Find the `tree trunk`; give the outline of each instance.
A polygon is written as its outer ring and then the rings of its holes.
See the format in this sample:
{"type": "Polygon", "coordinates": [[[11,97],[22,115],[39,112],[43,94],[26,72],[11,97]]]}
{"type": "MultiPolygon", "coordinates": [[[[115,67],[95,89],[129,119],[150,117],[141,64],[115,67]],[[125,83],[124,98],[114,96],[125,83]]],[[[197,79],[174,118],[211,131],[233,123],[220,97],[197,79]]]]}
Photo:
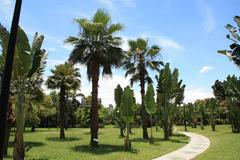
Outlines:
{"type": "Polygon", "coordinates": [[[34,126],[36,125],[32,124],[31,131],[32,132],[34,132],[36,127],[34,126]]]}
{"type": "Polygon", "coordinates": [[[4,156],[7,156],[8,154],[8,144],[10,135],[11,127],[11,123],[7,121],[6,123],[5,134],[4,140],[3,151],[4,156]]]}
{"type": "Polygon", "coordinates": [[[125,151],[127,151],[131,150],[131,142],[129,138],[130,130],[130,126],[128,121],[127,123],[127,136],[126,136],[124,145],[125,151]]]}
{"type": "Polygon", "coordinates": [[[98,147],[98,131],[99,125],[98,110],[99,106],[98,101],[98,89],[99,73],[100,71],[99,64],[95,63],[93,63],[93,67],[92,68],[96,69],[93,71],[92,80],[92,95],[91,106],[92,104],[90,111],[90,124],[91,136],[90,143],[91,147],[96,148],[98,147]]]}
{"type": "Polygon", "coordinates": [[[25,148],[23,136],[23,134],[17,127],[14,143],[14,147],[13,160],[24,160],[25,152],[25,148]]]}
{"type": "Polygon", "coordinates": [[[169,138],[169,134],[168,130],[169,132],[168,122],[165,120],[163,124],[164,138],[166,140],[170,139],[169,138]]]}
{"type": "Polygon", "coordinates": [[[62,86],[60,88],[60,139],[65,139],[64,126],[65,128],[65,111],[64,113],[65,109],[64,110],[65,106],[65,88],[66,87],[62,86]]]}
{"type": "Polygon", "coordinates": [[[204,130],[203,117],[203,115],[201,115],[201,130],[204,130]]]}
{"type": "Polygon", "coordinates": [[[123,137],[124,137],[124,128],[120,127],[120,136],[123,137]]]}
{"type": "Polygon", "coordinates": [[[212,132],[213,131],[215,131],[215,120],[212,116],[211,121],[212,132]]]}
{"type": "Polygon", "coordinates": [[[144,101],[145,91],[144,74],[140,74],[140,78],[141,78],[140,82],[141,90],[141,115],[142,123],[143,135],[143,139],[149,139],[148,133],[147,130],[147,125],[148,117],[147,113],[145,109],[144,101]]]}
{"type": "Polygon", "coordinates": [[[26,86],[26,81],[21,82],[21,80],[18,84],[18,88],[19,86],[17,93],[18,91],[16,98],[17,98],[16,103],[16,132],[15,136],[14,145],[13,159],[16,160],[23,160],[25,155],[25,149],[23,136],[25,120],[25,114],[24,116],[25,111],[24,106],[25,102],[26,86]]]}

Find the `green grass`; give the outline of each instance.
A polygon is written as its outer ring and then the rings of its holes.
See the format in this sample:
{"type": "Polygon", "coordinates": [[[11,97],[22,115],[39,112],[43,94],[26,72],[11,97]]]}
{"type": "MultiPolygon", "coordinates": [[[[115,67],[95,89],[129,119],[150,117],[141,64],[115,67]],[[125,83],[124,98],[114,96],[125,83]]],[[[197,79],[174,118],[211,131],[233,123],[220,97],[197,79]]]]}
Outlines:
{"type": "MultiPolygon", "coordinates": [[[[154,145],[150,145],[148,141],[145,141],[141,139],[142,132],[141,128],[133,129],[133,134],[131,135],[132,143],[132,151],[128,152],[125,152],[123,146],[123,138],[119,138],[119,129],[108,126],[106,128],[100,129],[99,134],[99,142],[100,146],[99,149],[93,150],[89,148],[89,129],[70,129],[66,131],[67,140],[58,140],[59,132],[55,129],[39,129],[34,133],[26,132],[24,136],[25,140],[26,152],[26,160],[80,160],[78,159],[84,160],[149,160],[160,156],[175,150],[182,147],[188,143],[188,138],[184,136],[180,135],[175,135],[168,141],[163,140],[162,130],[159,132],[154,132],[154,136],[156,137],[156,141],[154,145]]],[[[11,136],[11,147],[8,149],[11,156],[13,150],[12,145],[13,136],[11,136]]],[[[12,159],[10,156],[6,159],[12,159]]]]}
{"type": "MultiPolygon", "coordinates": [[[[188,127],[188,130],[192,132],[198,133],[205,136],[209,138],[211,142],[210,146],[205,152],[198,156],[195,160],[239,160],[240,158],[240,134],[232,133],[231,132],[231,126],[221,125],[217,126],[216,127],[216,131],[211,131],[211,127],[210,126],[206,126],[204,130],[200,130],[200,126],[196,129],[195,129],[188,127]]],[[[180,130],[183,130],[182,126],[180,130]]]]}

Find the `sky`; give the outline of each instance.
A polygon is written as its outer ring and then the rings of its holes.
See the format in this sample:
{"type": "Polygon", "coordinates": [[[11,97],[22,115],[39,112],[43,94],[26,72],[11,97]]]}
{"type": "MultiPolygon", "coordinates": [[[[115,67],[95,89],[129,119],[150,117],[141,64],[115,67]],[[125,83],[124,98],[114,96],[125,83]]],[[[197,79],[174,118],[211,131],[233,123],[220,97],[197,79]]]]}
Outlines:
{"type": "MultiPolygon", "coordinates": [[[[127,40],[141,37],[149,40],[149,45],[157,44],[162,48],[161,53],[161,58],[165,63],[169,62],[172,69],[179,68],[180,77],[186,85],[184,102],[192,102],[197,99],[201,99],[213,96],[211,87],[217,79],[224,80],[229,75],[235,74],[239,77],[239,69],[226,57],[217,53],[218,49],[227,49],[232,42],[225,38],[228,33],[224,26],[229,23],[235,25],[233,18],[236,15],[240,15],[239,8],[240,4],[240,0],[139,0],[43,0],[39,1],[29,0],[23,0],[20,25],[28,35],[30,43],[35,32],[45,35],[44,47],[48,52],[48,61],[44,77],[51,75],[50,71],[54,66],[66,62],[73,47],[62,43],[69,36],[76,36],[79,32],[79,27],[74,21],[75,18],[91,18],[98,8],[105,9],[112,17],[112,23],[121,22],[125,27],[122,31],[118,33],[123,39],[123,48],[128,49],[127,40]]],[[[113,72],[113,77],[101,77],[99,83],[99,96],[106,107],[110,104],[114,104],[114,88],[119,84],[123,87],[129,85],[129,78],[124,77],[126,71],[118,69],[113,72]]],[[[14,5],[14,0],[0,0],[0,22],[9,29],[10,28],[14,5]]],[[[91,95],[91,83],[86,79],[86,66],[76,66],[80,68],[81,76],[81,93],[87,95],[91,95]]],[[[140,93],[139,84],[133,86],[137,102],[140,102],[140,93]]],[[[151,72],[152,78],[157,73],[151,72]]],[[[44,87],[45,92],[49,92],[48,88],[44,87]]]]}

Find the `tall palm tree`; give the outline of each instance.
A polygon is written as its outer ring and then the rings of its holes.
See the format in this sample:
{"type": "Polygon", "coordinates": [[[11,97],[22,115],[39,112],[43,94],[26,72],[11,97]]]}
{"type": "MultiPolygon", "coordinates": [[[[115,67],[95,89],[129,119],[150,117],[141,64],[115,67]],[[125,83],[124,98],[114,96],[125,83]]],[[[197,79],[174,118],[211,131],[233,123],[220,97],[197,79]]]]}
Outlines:
{"type": "Polygon", "coordinates": [[[161,48],[157,45],[154,45],[150,47],[148,45],[148,41],[144,39],[140,38],[136,39],[138,40],[129,40],[129,44],[130,48],[128,52],[128,57],[124,63],[124,68],[127,70],[125,76],[126,76],[130,75],[131,77],[130,82],[132,86],[134,82],[140,82],[141,91],[141,114],[143,133],[143,137],[144,139],[148,139],[147,125],[147,113],[145,109],[144,101],[145,89],[145,82],[152,83],[152,80],[147,69],[149,68],[153,70],[159,71],[159,67],[164,64],[163,63],[163,62],[158,60],[160,53],[161,48]]]}
{"type": "Polygon", "coordinates": [[[92,19],[88,20],[83,18],[75,20],[80,27],[80,33],[78,37],[70,37],[64,42],[74,45],[74,48],[70,55],[69,60],[75,64],[79,63],[87,66],[87,75],[90,82],[91,79],[92,85],[92,94],[90,114],[90,121],[91,137],[90,144],[93,148],[98,146],[98,92],[98,84],[100,73],[101,71],[103,75],[112,75],[112,67],[120,67],[121,60],[124,56],[121,47],[120,49],[121,42],[121,38],[113,34],[123,29],[123,25],[119,23],[111,24],[111,18],[109,14],[103,10],[99,9],[94,15],[92,19]]]}
{"type": "Polygon", "coordinates": [[[66,96],[66,92],[70,90],[76,90],[80,88],[80,74],[78,70],[79,69],[74,68],[72,64],[68,63],[64,63],[66,64],[62,64],[55,66],[55,69],[51,71],[53,75],[49,76],[46,82],[47,87],[51,89],[60,89],[60,95],[59,93],[60,103],[60,139],[64,139],[65,137],[64,129],[65,127],[65,114],[66,96]]]}

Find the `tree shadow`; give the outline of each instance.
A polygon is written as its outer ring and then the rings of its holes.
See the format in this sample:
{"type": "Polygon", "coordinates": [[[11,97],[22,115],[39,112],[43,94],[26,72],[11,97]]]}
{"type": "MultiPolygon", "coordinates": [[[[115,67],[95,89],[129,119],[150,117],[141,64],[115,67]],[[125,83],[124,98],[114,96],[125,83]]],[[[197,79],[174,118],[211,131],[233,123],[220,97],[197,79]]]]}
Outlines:
{"type": "Polygon", "coordinates": [[[49,160],[49,158],[34,158],[32,159],[28,159],[31,160],[49,160]]]}
{"type": "MultiPolygon", "coordinates": [[[[24,142],[25,146],[25,148],[26,152],[27,152],[34,147],[39,147],[45,145],[44,143],[40,142],[24,142]]],[[[14,147],[14,142],[9,142],[9,147],[14,147]]]]}
{"type": "MultiPolygon", "coordinates": [[[[82,152],[89,153],[93,154],[100,155],[106,154],[114,152],[127,152],[125,151],[124,150],[124,146],[122,145],[114,145],[102,144],[100,145],[99,146],[99,147],[95,149],[96,148],[92,148],[88,145],[76,146],[72,148],[73,151],[78,152],[82,152]]],[[[138,152],[138,150],[134,149],[130,150],[132,151],[127,151],[130,153],[137,154],[138,152]]]]}
{"type": "Polygon", "coordinates": [[[66,139],[61,139],[58,137],[49,137],[45,139],[48,141],[61,142],[68,142],[79,141],[80,139],[81,138],[69,137],[64,138],[66,139]]]}
{"type": "MultiPolygon", "coordinates": [[[[179,135],[175,136],[175,135],[170,138],[171,139],[166,140],[162,138],[154,138],[155,142],[161,142],[168,141],[174,143],[184,143],[186,144],[189,143],[182,140],[174,139],[174,137],[183,137],[187,138],[187,137],[183,135],[179,135]]],[[[130,140],[133,142],[138,142],[149,143],[149,140],[146,140],[142,138],[134,138],[130,140]]]]}

